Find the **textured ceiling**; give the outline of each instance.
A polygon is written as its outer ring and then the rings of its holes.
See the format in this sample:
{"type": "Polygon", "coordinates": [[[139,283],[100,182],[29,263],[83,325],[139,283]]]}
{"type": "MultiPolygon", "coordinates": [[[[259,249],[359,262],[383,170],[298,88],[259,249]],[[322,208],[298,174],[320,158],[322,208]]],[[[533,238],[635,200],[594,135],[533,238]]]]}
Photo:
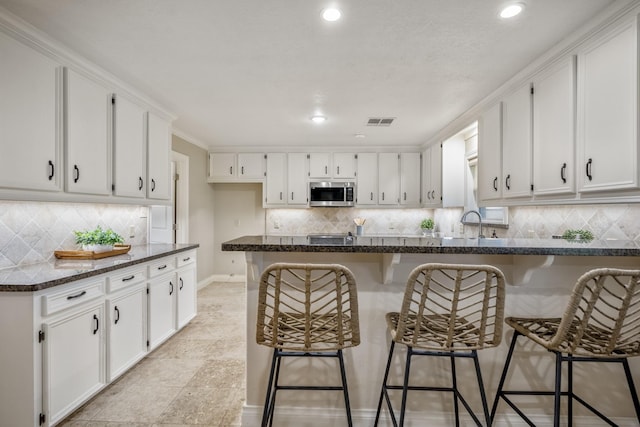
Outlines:
{"type": "Polygon", "coordinates": [[[204,146],[273,146],[286,147],[360,145],[369,146],[420,145],[585,22],[612,3],[627,4],[628,0],[527,0],[524,13],[510,22],[498,19],[497,12],[504,1],[492,0],[223,0],[0,0],[0,5],[153,98],[177,116],[173,128],[204,146]],[[321,11],[332,3],[343,9],[343,20],[329,24],[320,18],[321,11]],[[392,127],[366,127],[368,117],[396,117],[392,127]],[[308,119],[317,112],[328,116],[328,121],[320,126],[308,119]],[[366,138],[353,138],[360,132],[366,138]]]}

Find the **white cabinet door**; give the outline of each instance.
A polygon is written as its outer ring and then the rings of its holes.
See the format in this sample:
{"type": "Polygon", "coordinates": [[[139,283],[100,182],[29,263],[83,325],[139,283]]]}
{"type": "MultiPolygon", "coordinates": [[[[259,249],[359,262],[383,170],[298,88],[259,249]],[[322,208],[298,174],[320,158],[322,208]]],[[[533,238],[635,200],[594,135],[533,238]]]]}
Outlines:
{"type": "Polygon", "coordinates": [[[180,329],[186,325],[190,320],[194,318],[197,312],[197,303],[196,292],[197,288],[196,273],[196,269],[194,263],[190,266],[179,269],[177,282],[178,288],[177,323],[177,328],[180,329]]]}
{"type": "Polygon", "coordinates": [[[66,73],[66,173],[65,188],[67,192],[106,195],[111,193],[111,143],[112,95],[111,91],[98,83],[67,68],[66,73]]]}
{"type": "Polygon", "coordinates": [[[265,155],[262,153],[238,153],[237,158],[238,165],[237,170],[238,176],[238,180],[242,182],[260,182],[264,181],[265,175],[265,155]]]}
{"type": "Polygon", "coordinates": [[[423,154],[423,175],[422,202],[425,207],[439,207],[442,203],[442,173],[441,175],[442,167],[442,144],[437,144],[427,148],[423,154]]]}
{"type": "Polygon", "coordinates": [[[503,197],[507,198],[524,197],[530,196],[532,183],[531,172],[531,84],[527,83],[512,93],[506,96],[503,101],[503,134],[502,149],[503,153],[502,162],[503,190],[503,197]]]}
{"type": "Polygon", "coordinates": [[[442,207],[465,207],[465,180],[466,176],[465,171],[467,161],[465,153],[465,142],[464,135],[459,134],[442,142],[442,207]]]}
{"type": "Polygon", "coordinates": [[[485,201],[500,199],[502,196],[502,104],[498,103],[480,115],[478,122],[478,187],[479,205],[486,205],[485,201]]]}
{"type": "Polygon", "coordinates": [[[61,191],[63,170],[62,163],[62,69],[58,63],[0,32],[0,122],[0,188],[57,191],[61,191]]]}
{"type": "Polygon", "coordinates": [[[355,153],[333,153],[333,173],[335,178],[344,179],[354,179],[356,176],[356,157],[355,153]]]}
{"type": "Polygon", "coordinates": [[[309,178],[315,179],[330,178],[332,177],[332,172],[331,153],[310,153],[309,156],[309,178]]]}
{"type": "Polygon", "coordinates": [[[281,206],[286,205],[287,165],[287,155],[284,153],[267,153],[266,168],[266,177],[265,184],[263,188],[264,196],[264,207],[281,206]]]}
{"type": "Polygon", "coordinates": [[[236,153],[209,153],[209,182],[222,181],[228,181],[234,179],[236,176],[237,169],[236,164],[236,153]]]}
{"type": "Polygon", "coordinates": [[[176,330],[175,311],[176,313],[176,297],[177,289],[175,272],[160,276],[149,281],[148,286],[148,332],[149,350],[154,349],[172,335],[176,330]]]}
{"type": "Polygon", "coordinates": [[[378,162],[377,153],[359,153],[357,156],[357,169],[356,204],[360,206],[366,206],[377,205],[378,198],[377,196],[378,192],[377,188],[378,162]]]}
{"type": "Polygon", "coordinates": [[[533,114],[533,182],[535,195],[569,194],[575,192],[575,108],[576,98],[575,87],[576,65],[575,56],[572,56],[560,64],[544,72],[534,79],[533,114]]]}
{"type": "Polygon", "coordinates": [[[419,153],[402,153],[400,156],[400,204],[406,206],[419,206],[420,202],[421,159],[419,153]]]}
{"type": "Polygon", "coordinates": [[[108,344],[108,381],[113,381],[143,357],[147,352],[146,339],[146,285],[142,283],[111,296],[107,300],[108,344]]]}
{"type": "Polygon", "coordinates": [[[50,425],[59,421],[71,412],[80,404],[105,385],[104,330],[104,304],[101,299],[98,303],[88,305],[79,310],[73,310],[69,315],[62,315],[45,322],[44,327],[45,339],[44,343],[43,396],[45,413],[48,414],[47,420],[50,425]]]}
{"type": "Polygon", "coordinates": [[[308,179],[307,156],[305,153],[289,153],[287,160],[288,177],[287,178],[287,205],[308,205],[308,179]]]}
{"type": "Polygon", "coordinates": [[[159,200],[169,200],[171,196],[170,156],[171,146],[171,139],[170,122],[150,112],[147,112],[147,189],[146,194],[147,198],[159,200]]]}
{"type": "Polygon", "coordinates": [[[115,101],[114,128],[114,194],[118,196],[145,198],[145,192],[144,186],[150,184],[144,182],[146,175],[145,110],[122,96],[117,96],[115,101]]]}
{"type": "Polygon", "coordinates": [[[604,36],[596,42],[584,47],[578,54],[578,117],[577,121],[579,156],[580,161],[577,165],[580,191],[585,192],[611,190],[636,189],[639,183],[638,174],[638,64],[637,25],[635,17],[631,22],[604,36]]]}
{"type": "Polygon", "coordinates": [[[399,204],[400,174],[399,165],[400,165],[398,153],[379,153],[378,158],[378,205],[395,205],[399,204]]]}

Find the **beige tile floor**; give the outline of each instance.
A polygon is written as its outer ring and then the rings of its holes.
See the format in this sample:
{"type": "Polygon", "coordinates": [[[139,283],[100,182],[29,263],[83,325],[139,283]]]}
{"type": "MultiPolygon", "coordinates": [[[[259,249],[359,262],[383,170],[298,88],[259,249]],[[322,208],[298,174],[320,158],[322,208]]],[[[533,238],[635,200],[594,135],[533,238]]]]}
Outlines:
{"type": "Polygon", "coordinates": [[[118,426],[137,427],[165,426],[172,427],[196,426],[213,427],[225,427],[240,426],[240,418],[244,395],[245,335],[245,298],[244,283],[234,282],[214,282],[198,291],[198,314],[188,325],[141,361],[129,371],[62,422],[60,427],[114,427],[118,426]]]}

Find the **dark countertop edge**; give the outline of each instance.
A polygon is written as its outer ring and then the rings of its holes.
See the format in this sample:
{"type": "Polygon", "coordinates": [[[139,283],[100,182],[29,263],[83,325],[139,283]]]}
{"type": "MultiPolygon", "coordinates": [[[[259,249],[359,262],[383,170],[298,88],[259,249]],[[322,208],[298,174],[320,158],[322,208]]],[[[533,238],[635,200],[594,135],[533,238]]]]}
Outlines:
{"type": "Polygon", "coordinates": [[[555,247],[551,248],[529,247],[455,246],[368,246],[308,245],[290,245],[284,244],[280,245],[264,244],[238,244],[222,243],[222,251],[263,252],[297,252],[320,253],[391,253],[414,254],[469,254],[492,255],[546,255],[569,256],[640,256],[640,249],[626,248],[583,248],[555,247]]]}
{"type": "Polygon", "coordinates": [[[200,244],[189,244],[183,247],[176,248],[160,253],[143,257],[144,258],[133,259],[120,264],[103,267],[98,269],[75,274],[65,277],[30,285],[0,285],[0,293],[5,292],[34,292],[72,282],[114,271],[168,256],[198,248],[200,244]]]}

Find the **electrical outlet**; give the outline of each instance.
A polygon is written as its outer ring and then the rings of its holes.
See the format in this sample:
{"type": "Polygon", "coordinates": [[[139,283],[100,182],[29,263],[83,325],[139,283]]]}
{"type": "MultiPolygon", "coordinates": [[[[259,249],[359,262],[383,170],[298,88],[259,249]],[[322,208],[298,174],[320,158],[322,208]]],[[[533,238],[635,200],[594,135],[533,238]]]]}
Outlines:
{"type": "Polygon", "coordinates": [[[273,223],[274,229],[278,229],[280,228],[280,224],[278,220],[275,220],[273,223]]]}
{"type": "Polygon", "coordinates": [[[129,238],[134,238],[135,236],[135,227],[134,225],[130,225],[129,228],[129,238]]]}

